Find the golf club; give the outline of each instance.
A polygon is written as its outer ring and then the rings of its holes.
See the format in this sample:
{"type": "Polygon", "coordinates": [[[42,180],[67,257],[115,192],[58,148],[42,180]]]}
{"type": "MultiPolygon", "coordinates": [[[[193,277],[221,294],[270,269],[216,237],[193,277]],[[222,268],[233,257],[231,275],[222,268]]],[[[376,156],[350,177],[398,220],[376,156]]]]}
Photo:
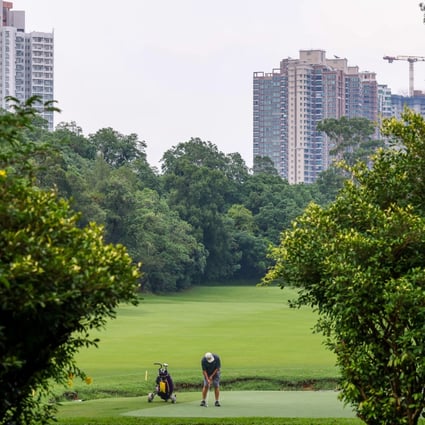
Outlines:
{"type": "Polygon", "coordinates": [[[208,407],[209,399],[209,395],[211,387],[211,385],[212,384],[208,383],[208,388],[206,400],[206,407],[208,407]]]}

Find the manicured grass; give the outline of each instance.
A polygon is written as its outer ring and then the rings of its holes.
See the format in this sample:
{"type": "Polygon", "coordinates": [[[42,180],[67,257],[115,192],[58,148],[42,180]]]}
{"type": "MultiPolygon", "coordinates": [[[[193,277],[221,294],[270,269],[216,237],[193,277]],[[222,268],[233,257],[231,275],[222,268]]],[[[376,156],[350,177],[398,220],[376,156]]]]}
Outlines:
{"type": "MultiPolygon", "coordinates": [[[[115,423],[121,413],[143,408],[152,408],[145,401],[146,394],[153,389],[158,367],[152,364],[158,361],[168,363],[178,394],[178,400],[193,396],[198,400],[201,384],[200,359],[207,350],[217,353],[222,357],[222,387],[224,391],[239,389],[282,389],[283,382],[333,379],[337,377],[333,355],[324,348],[321,335],[311,333],[316,319],[315,314],[308,308],[290,309],[287,300],[296,296],[292,289],[281,290],[276,287],[232,286],[224,287],[210,286],[193,288],[185,293],[165,296],[145,295],[138,306],[123,306],[118,310],[118,318],[109,322],[106,329],[94,335],[100,338],[99,348],[84,349],[78,356],[78,364],[94,380],[91,386],[76,381],[70,390],[77,391],[80,398],[94,401],[85,401],[78,407],[74,404],[61,406],[58,417],[61,423],[78,424],[102,424],[115,423]]],[[[248,418],[240,419],[219,418],[208,423],[208,418],[166,419],[155,418],[155,423],[208,424],[257,424],[266,422],[248,418]]],[[[273,418],[267,424],[359,424],[346,419],[336,422],[332,419],[327,422],[302,420],[293,422],[287,419],[273,418]]],[[[152,423],[152,418],[120,417],[119,424],[141,424],[152,423]]],[[[58,387],[55,392],[59,395],[66,390],[58,387]]]]}
{"type": "Polygon", "coordinates": [[[316,418],[312,419],[304,418],[272,418],[268,417],[238,418],[167,418],[155,417],[154,423],[151,418],[129,417],[120,417],[118,423],[116,417],[101,418],[103,419],[83,418],[71,418],[64,420],[59,420],[58,424],[75,425],[152,425],[153,423],[156,425],[267,425],[359,425],[364,423],[357,419],[325,418],[316,418]]]}
{"type": "Polygon", "coordinates": [[[239,383],[244,379],[253,378],[260,383],[261,378],[291,381],[335,377],[334,356],[323,347],[321,335],[313,334],[311,330],[316,318],[308,308],[290,309],[286,300],[294,297],[294,291],[290,289],[281,290],[276,287],[239,286],[221,287],[206,287],[196,287],[182,294],[167,296],[146,295],[139,306],[122,306],[119,310],[117,319],[111,321],[104,330],[97,335],[100,339],[99,348],[92,348],[82,351],[78,357],[78,365],[95,380],[91,386],[76,382],[73,389],[84,392],[118,395],[143,395],[152,389],[157,370],[153,363],[158,361],[168,363],[170,372],[177,386],[201,385],[200,358],[207,351],[217,352],[222,358],[222,377],[224,386],[232,381],[239,383]]]}
{"type": "Polygon", "coordinates": [[[212,399],[209,408],[199,407],[200,396],[198,392],[188,392],[178,393],[177,404],[167,403],[159,399],[149,404],[146,397],[137,397],[118,399],[109,399],[91,400],[78,403],[74,402],[65,404],[61,410],[61,415],[68,417],[91,417],[101,418],[116,415],[122,415],[134,417],[166,417],[175,418],[200,417],[207,418],[214,417],[218,418],[233,417],[280,417],[353,418],[353,412],[349,407],[345,408],[342,403],[338,401],[336,392],[332,391],[230,391],[221,393],[222,406],[218,408],[214,407],[212,399]]]}

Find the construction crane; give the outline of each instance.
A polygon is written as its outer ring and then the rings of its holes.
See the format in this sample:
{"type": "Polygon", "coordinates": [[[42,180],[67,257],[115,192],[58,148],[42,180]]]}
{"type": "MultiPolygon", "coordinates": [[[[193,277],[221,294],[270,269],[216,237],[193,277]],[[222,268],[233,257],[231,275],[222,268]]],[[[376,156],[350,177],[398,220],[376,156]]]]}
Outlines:
{"type": "Polygon", "coordinates": [[[389,61],[387,62],[391,63],[396,60],[403,60],[409,62],[409,95],[411,98],[414,94],[414,63],[418,61],[425,61],[425,57],[417,56],[384,56],[383,59],[389,61]]]}

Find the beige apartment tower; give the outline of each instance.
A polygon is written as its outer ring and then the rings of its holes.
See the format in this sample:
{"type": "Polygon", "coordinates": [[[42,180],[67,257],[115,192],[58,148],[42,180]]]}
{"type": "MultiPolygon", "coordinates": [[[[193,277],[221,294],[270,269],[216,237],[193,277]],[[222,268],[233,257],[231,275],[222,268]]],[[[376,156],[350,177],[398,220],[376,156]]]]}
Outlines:
{"type": "Polygon", "coordinates": [[[317,123],[326,118],[355,117],[365,117],[372,120],[377,119],[377,84],[375,74],[370,72],[359,72],[358,67],[348,66],[348,59],[336,57],[328,59],[324,50],[300,50],[298,59],[287,58],[282,60],[278,69],[273,69],[271,73],[255,72],[253,78],[253,146],[254,164],[256,157],[267,157],[271,159],[280,176],[292,184],[301,183],[313,183],[321,172],[328,168],[331,161],[329,154],[329,142],[323,133],[316,131],[317,123]]]}

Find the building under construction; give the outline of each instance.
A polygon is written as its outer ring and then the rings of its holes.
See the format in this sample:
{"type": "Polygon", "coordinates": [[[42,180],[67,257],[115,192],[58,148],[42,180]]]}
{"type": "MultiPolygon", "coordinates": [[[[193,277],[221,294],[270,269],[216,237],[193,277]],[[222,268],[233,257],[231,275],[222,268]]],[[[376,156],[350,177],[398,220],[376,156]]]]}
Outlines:
{"type": "Polygon", "coordinates": [[[399,118],[406,107],[425,117],[425,93],[419,90],[415,90],[415,74],[414,66],[416,62],[425,61],[425,57],[417,56],[397,55],[399,56],[385,56],[382,58],[392,64],[395,61],[406,61],[409,66],[409,92],[408,96],[395,94],[391,94],[391,110],[390,114],[381,114],[386,117],[393,116],[399,118]]]}

